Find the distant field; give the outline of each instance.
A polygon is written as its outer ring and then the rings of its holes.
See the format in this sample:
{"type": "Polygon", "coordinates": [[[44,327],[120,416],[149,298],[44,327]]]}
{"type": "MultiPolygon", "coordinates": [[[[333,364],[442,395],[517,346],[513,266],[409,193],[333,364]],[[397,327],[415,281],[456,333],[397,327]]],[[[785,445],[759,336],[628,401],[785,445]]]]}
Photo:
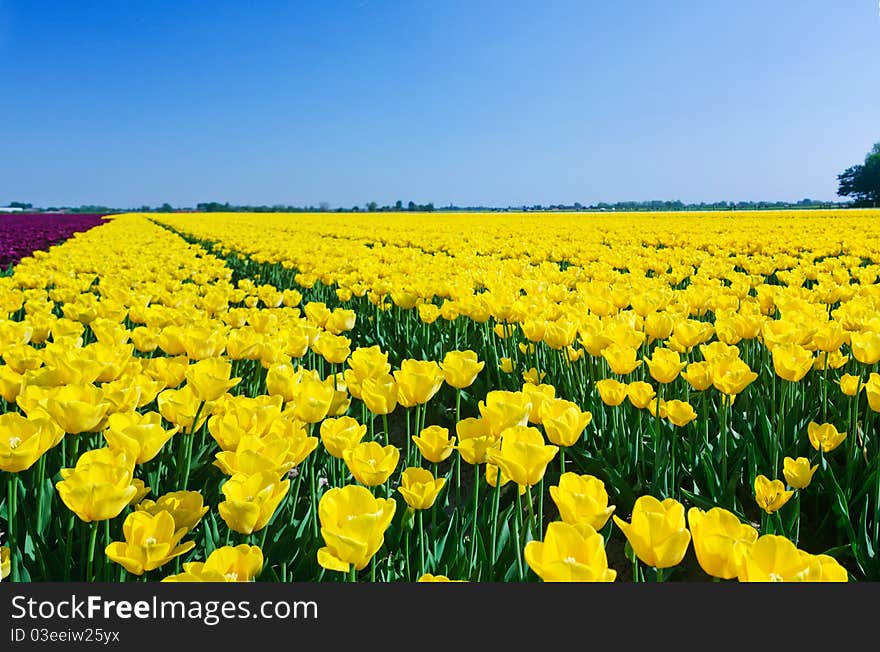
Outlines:
{"type": "Polygon", "coordinates": [[[650,581],[654,580],[833,581],[880,580],[880,450],[876,413],[880,408],[880,209],[685,213],[194,213],[118,215],[37,257],[25,257],[0,284],[0,412],[0,500],[9,536],[3,559],[15,580],[406,581],[438,579],[482,581],[650,581]]]}
{"type": "Polygon", "coordinates": [[[101,215],[95,214],[16,213],[0,213],[0,268],[5,268],[33,252],[64,241],[74,233],[84,231],[103,222],[101,215]]]}

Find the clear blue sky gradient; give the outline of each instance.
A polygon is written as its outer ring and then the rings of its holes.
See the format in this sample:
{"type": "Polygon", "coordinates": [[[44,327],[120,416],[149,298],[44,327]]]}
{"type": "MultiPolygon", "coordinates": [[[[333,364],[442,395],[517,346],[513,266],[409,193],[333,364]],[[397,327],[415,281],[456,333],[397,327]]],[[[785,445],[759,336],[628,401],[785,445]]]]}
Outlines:
{"type": "Polygon", "coordinates": [[[42,206],[93,203],[122,207],[216,201],[246,204],[329,204],[334,207],[396,200],[464,205],[512,205],[662,199],[686,201],[836,199],[836,174],[861,160],[880,135],[880,18],[877,0],[606,1],[322,0],[307,2],[156,0],[0,0],[0,204],[26,200],[42,206]]]}

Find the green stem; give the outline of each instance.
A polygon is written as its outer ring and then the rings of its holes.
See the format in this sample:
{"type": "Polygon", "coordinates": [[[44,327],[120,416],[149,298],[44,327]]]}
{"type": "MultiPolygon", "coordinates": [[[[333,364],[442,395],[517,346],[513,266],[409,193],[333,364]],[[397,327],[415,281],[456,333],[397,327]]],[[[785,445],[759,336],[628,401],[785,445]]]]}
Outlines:
{"type": "Polygon", "coordinates": [[[474,477],[473,514],[471,538],[472,536],[469,575],[472,575],[476,563],[477,545],[478,521],[478,507],[479,485],[480,477],[478,472],[475,472],[474,477]]]}
{"type": "Polygon", "coordinates": [[[192,451],[199,418],[206,402],[202,400],[197,410],[186,441],[185,463],[185,467],[182,486],[178,487],[181,491],[187,489],[192,459],[192,451]]]}
{"type": "Polygon", "coordinates": [[[18,476],[14,473],[8,473],[8,496],[7,517],[9,528],[9,537],[8,541],[10,553],[10,580],[13,582],[18,582],[20,577],[18,569],[19,559],[19,543],[17,539],[17,529],[16,525],[17,517],[17,494],[18,476]]]}
{"type": "Polygon", "coordinates": [[[517,496],[517,501],[514,525],[515,529],[515,538],[516,558],[519,582],[524,580],[524,574],[522,554],[522,549],[523,545],[522,538],[522,498],[517,487],[515,489],[517,496]]]}
{"type": "Polygon", "coordinates": [[[90,524],[90,533],[87,557],[87,564],[86,581],[90,582],[94,581],[93,573],[94,555],[98,530],[98,521],[92,521],[90,524]]]}
{"type": "MultiPolygon", "coordinates": [[[[456,506],[461,504],[461,457],[459,454],[456,459],[456,506]]],[[[457,388],[456,395],[456,426],[460,421],[460,416],[461,398],[462,390],[457,388]]]]}
{"type": "MultiPolygon", "coordinates": [[[[491,531],[490,579],[492,579],[492,574],[496,562],[498,518],[500,503],[500,476],[501,474],[499,466],[496,476],[493,499],[491,531]]],[[[474,472],[479,474],[479,466],[475,466],[474,472]]]]}
{"type": "Polygon", "coordinates": [[[423,521],[423,510],[418,510],[419,543],[420,563],[420,571],[419,578],[426,573],[426,565],[425,561],[426,557],[426,550],[425,533],[423,521]]]}

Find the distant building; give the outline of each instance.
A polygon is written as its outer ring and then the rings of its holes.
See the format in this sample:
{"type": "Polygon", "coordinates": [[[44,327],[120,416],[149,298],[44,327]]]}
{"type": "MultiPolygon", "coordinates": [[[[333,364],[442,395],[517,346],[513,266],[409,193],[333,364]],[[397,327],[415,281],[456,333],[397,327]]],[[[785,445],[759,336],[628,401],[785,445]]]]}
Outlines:
{"type": "Polygon", "coordinates": [[[23,212],[24,210],[23,208],[15,207],[4,207],[0,206],[0,212],[23,212]]]}

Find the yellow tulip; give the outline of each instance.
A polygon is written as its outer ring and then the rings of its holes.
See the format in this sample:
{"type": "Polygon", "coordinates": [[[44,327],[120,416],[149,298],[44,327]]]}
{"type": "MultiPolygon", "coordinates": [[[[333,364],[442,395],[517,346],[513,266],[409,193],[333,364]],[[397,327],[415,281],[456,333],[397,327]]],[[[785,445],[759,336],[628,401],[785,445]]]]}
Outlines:
{"type": "Polygon", "coordinates": [[[145,511],[154,515],[164,511],[171,515],[175,523],[174,530],[192,530],[209,508],[204,505],[202,495],[196,491],[175,491],[160,496],[156,501],[148,500],[141,500],[136,507],[136,511],[145,511]]]}
{"type": "Polygon", "coordinates": [[[77,434],[85,432],[95,432],[101,429],[110,406],[104,397],[104,392],[99,388],[92,385],[66,385],[51,392],[46,402],[46,410],[49,414],[64,431],[70,434],[77,434]]]}
{"type": "Polygon", "coordinates": [[[29,419],[15,412],[8,412],[0,416],[0,470],[10,473],[16,473],[28,469],[45,453],[60,442],[64,436],[64,432],[52,419],[36,417],[29,419]]]}
{"type": "Polygon", "coordinates": [[[398,386],[393,376],[387,372],[378,376],[363,379],[361,386],[362,399],[370,412],[375,415],[383,415],[392,413],[398,404],[398,386]]]}
{"type": "Polygon", "coordinates": [[[880,412],[880,374],[875,373],[871,373],[867,382],[864,386],[865,391],[870,408],[876,412],[880,412]]]}
{"type": "Polygon", "coordinates": [[[543,541],[529,541],[524,548],[524,557],[529,567],[545,582],[614,582],[617,572],[608,568],[603,537],[588,524],[574,525],[562,522],[551,522],[547,527],[546,534],[543,541]]]}
{"type": "Polygon", "coordinates": [[[469,350],[463,351],[449,351],[445,356],[443,361],[440,365],[446,383],[455,388],[462,389],[470,386],[474,381],[479,373],[485,367],[485,362],[479,361],[476,352],[469,350]]]}
{"type": "Polygon", "coordinates": [[[812,353],[808,350],[796,344],[792,343],[790,344],[782,344],[773,348],[771,352],[775,371],[778,376],[786,380],[793,382],[797,382],[801,380],[812,367],[814,362],[812,353]]]}
{"type": "Polygon", "coordinates": [[[294,392],[292,413],[295,418],[306,423],[317,423],[326,417],[330,410],[335,394],[333,386],[309,379],[304,378],[295,388],[294,392]]]}
{"type": "Polygon", "coordinates": [[[132,483],[133,471],[125,453],[117,453],[108,448],[86,452],[78,459],[74,469],[61,469],[62,480],[55,485],[60,497],[64,504],[82,520],[88,522],[110,519],[118,515],[130,502],[135,496],[138,490],[132,483]]]}
{"type": "Polygon", "coordinates": [[[397,488],[412,509],[421,510],[431,508],[446,482],[446,478],[435,478],[428,470],[415,467],[409,467],[402,472],[401,479],[401,485],[397,488]]]}
{"type": "Polygon", "coordinates": [[[525,426],[528,422],[532,407],[532,402],[528,395],[522,392],[513,392],[502,390],[494,390],[487,393],[485,400],[478,403],[479,412],[488,426],[490,435],[497,439],[505,429],[515,426],[525,426]]]}
{"type": "Polygon", "coordinates": [[[752,371],[746,362],[738,358],[724,358],[715,359],[710,365],[713,386],[719,391],[728,396],[738,395],[750,384],[758,378],[758,374],[752,371]]]}
{"type": "Polygon", "coordinates": [[[378,442],[369,441],[360,443],[349,449],[343,450],[343,458],[346,465],[356,480],[365,486],[376,486],[382,484],[391,476],[398,464],[400,450],[394,445],[381,446],[378,442]]]}
{"type": "Polygon", "coordinates": [[[418,436],[412,436],[412,440],[418,448],[423,458],[428,461],[434,463],[438,463],[443,461],[451,455],[454,449],[454,440],[450,439],[448,429],[435,425],[422,429],[418,436]]]}
{"type": "Polygon", "coordinates": [[[739,565],[738,578],[740,582],[803,582],[818,581],[822,575],[821,562],[814,557],[797,549],[794,543],[782,536],[767,534],[759,537],[743,557],[739,565]]]}
{"type": "Polygon", "coordinates": [[[642,381],[635,381],[628,384],[627,389],[627,397],[632,405],[639,409],[644,409],[648,407],[651,402],[655,397],[655,390],[649,383],[642,381]]]}
{"type": "Polygon", "coordinates": [[[174,357],[159,357],[148,359],[144,364],[144,373],[154,379],[162,382],[166,387],[171,389],[176,388],[184,381],[189,362],[187,356],[176,356],[174,357]]]}
{"type": "Polygon", "coordinates": [[[687,365],[686,370],[681,372],[681,375],[695,391],[701,391],[705,390],[712,385],[712,376],[710,362],[693,362],[687,365]]]}
{"type": "Polygon", "coordinates": [[[464,582],[467,580],[452,580],[444,575],[436,575],[428,573],[425,573],[418,578],[417,582],[459,582],[464,582]]]}
{"type": "Polygon", "coordinates": [[[604,527],[616,507],[608,505],[608,494],[601,480],[591,475],[581,475],[571,472],[561,474],[558,485],[550,487],[549,491],[552,499],[558,508],[561,519],[565,522],[574,525],[586,523],[598,531],[604,527]]]}
{"type": "Polygon", "coordinates": [[[166,431],[162,428],[161,415],[155,412],[149,412],[142,414],[135,412],[113,414],[108,417],[107,428],[103,434],[110,447],[131,452],[136,464],[142,464],[154,458],[169,439],[179,430],[178,425],[166,431]]]}
{"type": "Polygon", "coordinates": [[[230,529],[248,535],[265,528],[290,486],[290,480],[279,480],[276,474],[269,472],[261,472],[252,475],[236,474],[224,483],[221,489],[226,499],[217,506],[220,515],[230,529]]]}
{"type": "Polygon", "coordinates": [[[540,431],[533,427],[523,426],[514,426],[506,429],[502,432],[498,444],[487,451],[488,461],[497,466],[514,482],[523,487],[531,487],[538,483],[543,476],[547,466],[559,450],[558,446],[552,445],[545,445],[543,436],[540,431]]]}
{"type": "MultiPolygon", "coordinates": [[[[250,475],[263,471],[271,472],[280,477],[287,472],[297,464],[298,453],[291,451],[292,442],[288,439],[277,435],[267,435],[263,437],[246,435],[241,438],[235,451],[223,451],[216,454],[215,465],[228,475],[239,473],[250,475]]],[[[307,456],[317,445],[317,438],[311,437],[309,447],[305,452],[307,456]]]]}
{"type": "Polygon", "coordinates": [[[242,380],[238,378],[231,378],[232,365],[229,361],[222,358],[214,357],[200,360],[186,369],[185,376],[187,380],[187,384],[192,390],[195,396],[201,401],[215,401],[225,394],[227,390],[237,385],[242,380]]]}
{"type": "Polygon", "coordinates": [[[466,418],[456,423],[456,431],[458,443],[455,448],[466,463],[474,465],[482,464],[487,461],[487,450],[495,443],[496,439],[490,435],[488,424],[483,418],[466,418]]]}
{"type": "Polygon", "coordinates": [[[880,361],[880,332],[872,331],[866,332],[853,332],[850,336],[850,345],[853,356],[860,362],[867,365],[872,365],[880,361]]]}
{"type": "Polygon", "coordinates": [[[612,407],[620,405],[627,397],[627,385],[615,379],[603,379],[596,382],[596,389],[599,391],[600,397],[604,404],[612,407]]]}
{"type": "MultiPolygon", "coordinates": [[[[497,466],[487,462],[485,468],[485,478],[488,485],[493,488],[499,485],[503,486],[512,480],[497,466]]],[[[518,491],[519,495],[524,495],[528,488],[524,485],[518,485],[518,491]]]]}
{"type": "Polygon", "coordinates": [[[132,485],[136,488],[136,492],[128,504],[128,506],[136,506],[140,504],[147,495],[151,492],[152,488],[145,485],[144,481],[138,478],[132,478],[132,485]]]}
{"type": "Polygon", "coordinates": [[[321,441],[329,454],[337,459],[343,459],[345,451],[353,448],[360,443],[367,431],[367,426],[358,423],[354,418],[347,416],[327,419],[322,422],[320,428],[321,441]]]}
{"type": "Polygon", "coordinates": [[[216,549],[210,554],[205,562],[190,562],[183,564],[184,572],[164,578],[162,582],[249,582],[254,580],[262,571],[264,560],[262,552],[257,545],[240,544],[236,546],[224,546],[216,549]]]}
{"type": "Polygon", "coordinates": [[[11,552],[9,546],[0,547],[0,581],[7,578],[11,571],[11,552]]]}
{"type": "Polygon", "coordinates": [[[717,507],[705,511],[693,506],[687,514],[689,528],[693,538],[693,546],[698,562],[703,570],[711,576],[723,579],[732,579],[737,577],[742,560],[758,537],[757,529],[743,523],[730,511],[717,507]]]}
{"type": "Polygon", "coordinates": [[[351,352],[350,346],[352,341],[345,337],[326,332],[323,332],[317,337],[313,346],[313,350],[331,364],[340,364],[346,360],[351,352]]]}
{"type": "Polygon", "coordinates": [[[15,402],[22,388],[23,375],[16,372],[8,365],[2,365],[0,368],[0,397],[10,403],[15,402]]]}
{"type": "Polygon", "coordinates": [[[348,572],[352,564],[357,571],[365,568],[384,542],[384,535],[396,511],[396,502],[392,499],[376,499],[364,486],[348,485],[341,488],[332,488],[322,496],[318,508],[321,534],[326,546],[318,550],[318,562],[323,568],[340,572],[348,572]]]}
{"type": "Polygon", "coordinates": [[[646,360],[650,375],[653,379],[662,384],[667,384],[673,382],[678,376],[680,372],[687,364],[682,362],[678,353],[668,349],[658,348],[653,351],[651,358],[646,360]]]}
{"type": "Polygon", "coordinates": [[[783,471],[784,476],[788,484],[795,489],[805,489],[810,483],[818,465],[814,465],[811,467],[808,459],[804,457],[800,457],[793,459],[789,457],[785,457],[783,461],[784,466],[783,471]]]}
{"type": "Polygon", "coordinates": [[[303,369],[296,369],[289,363],[278,363],[269,367],[266,377],[267,394],[281,397],[284,402],[289,402],[293,401],[297,385],[302,381],[303,375],[303,369]]]}
{"type": "Polygon", "coordinates": [[[683,505],[670,497],[661,501],[650,495],[645,495],[637,499],[634,506],[630,524],[615,516],[611,517],[623,532],[637,557],[647,565],[659,569],[669,568],[681,562],[689,545],[691,536],[685,525],[685,514],[683,505]]]}
{"type": "Polygon", "coordinates": [[[521,392],[531,402],[531,407],[528,418],[528,422],[534,424],[538,424],[542,423],[542,411],[545,405],[555,398],[555,387],[551,385],[526,382],[523,386],[521,392]]]}
{"type": "Polygon", "coordinates": [[[826,453],[832,451],[836,448],[846,439],[847,432],[838,432],[837,428],[831,423],[819,424],[811,421],[808,425],[808,437],[814,449],[826,453]]]}
{"type": "Polygon", "coordinates": [[[629,374],[643,362],[637,359],[637,350],[634,348],[615,343],[604,348],[601,353],[611,369],[615,374],[624,375],[629,374]]]}
{"type": "Polygon", "coordinates": [[[203,404],[191,387],[187,385],[179,390],[168,389],[161,392],[157,398],[157,406],[160,414],[168,421],[189,432],[194,432],[203,425],[209,414],[209,410],[207,406],[200,408],[203,404]],[[194,422],[198,414],[198,423],[194,422]]]}
{"type": "Polygon", "coordinates": [[[187,530],[182,528],[175,530],[174,520],[168,512],[162,511],[154,515],[144,511],[137,511],[128,515],[123,524],[125,542],[113,542],[106,546],[105,553],[109,559],[123,566],[132,574],[141,575],[146,571],[154,570],[174,558],[186,553],[196,546],[193,540],[179,545],[180,540],[186,535],[187,530]]]}
{"type": "Polygon", "coordinates": [[[574,445],[581,437],[586,427],[592,420],[592,414],[588,411],[582,411],[576,403],[561,399],[555,399],[546,403],[542,409],[542,425],[549,441],[558,446],[568,447],[574,445]]]}
{"type": "Polygon", "coordinates": [[[437,362],[408,359],[402,361],[400,370],[394,372],[394,378],[397,384],[398,393],[397,400],[401,405],[407,408],[426,403],[435,395],[440,388],[444,380],[444,374],[437,362]]]}
{"type": "MultiPolygon", "coordinates": [[[[388,362],[388,354],[382,351],[379,345],[369,347],[359,347],[352,352],[347,361],[349,368],[344,373],[344,378],[352,397],[362,399],[362,384],[364,380],[383,376],[390,373],[391,366],[388,362]]],[[[395,389],[395,403],[396,401],[396,387],[395,389]]]]}
{"type": "Polygon", "coordinates": [[[771,481],[764,475],[758,475],[754,480],[755,499],[757,503],[766,513],[770,514],[778,510],[787,503],[794,491],[786,490],[784,484],[778,479],[771,481]]]}
{"type": "Polygon", "coordinates": [[[682,401],[676,399],[664,402],[666,416],[676,427],[682,427],[696,419],[697,415],[694,409],[689,403],[682,401]]]}
{"type": "Polygon", "coordinates": [[[859,391],[864,387],[861,383],[861,380],[859,376],[848,374],[843,374],[837,382],[839,385],[843,394],[849,396],[856,396],[859,391]]]}

